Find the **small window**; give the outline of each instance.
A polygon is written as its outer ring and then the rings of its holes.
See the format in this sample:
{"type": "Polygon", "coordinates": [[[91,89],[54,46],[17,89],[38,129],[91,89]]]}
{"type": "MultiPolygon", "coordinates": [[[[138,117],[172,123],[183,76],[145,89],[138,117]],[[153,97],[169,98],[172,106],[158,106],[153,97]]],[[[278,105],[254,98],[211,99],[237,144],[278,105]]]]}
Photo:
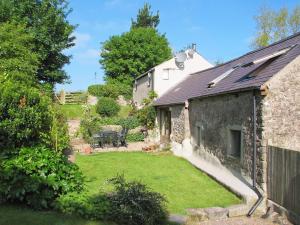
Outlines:
{"type": "Polygon", "coordinates": [[[135,91],[137,91],[137,80],[135,80],[135,91]]]}
{"type": "Polygon", "coordinates": [[[201,128],[202,127],[198,126],[196,128],[197,135],[196,133],[197,137],[196,143],[198,147],[199,145],[200,147],[201,141],[201,128]]]}
{"type": "Polygon", "coordinates": [[[228,155],[236,158],[240,158],[241,156],[241,149],[242,151],[241,142],[241,130],[230,130],[229,135],[229,142],[228,155]]]}
{"type": "Polygon", "coordinates": [[[148,74],[148,87],[152,86],[151,85],[151,79],[152,75],[151,77],[152,73],[150,71],[148,74]]]}
{"type": "Polygon", "coordinates": [[[164,80],[169,80],[169,70],[168,69],[164,69],[163,71],[162,78],[164,80]]]}

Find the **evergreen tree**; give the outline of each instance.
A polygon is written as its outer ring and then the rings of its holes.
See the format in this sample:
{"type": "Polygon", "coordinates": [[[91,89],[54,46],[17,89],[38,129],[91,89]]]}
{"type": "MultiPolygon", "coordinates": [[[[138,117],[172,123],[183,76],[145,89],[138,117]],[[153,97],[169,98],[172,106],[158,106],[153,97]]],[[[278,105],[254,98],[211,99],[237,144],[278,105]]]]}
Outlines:
{"type": "Polygon", "coordinates": [[[139,9],[137,17],[135,22],[132,18],[132,23],[131,28],[145,27],[152,28],[156,28],[158,25],[160,21],[159,17],[159,13],[158,10],[155,16],[151,10],[151,5],[147,3],[145,3],[143,7],[144,8],[139,9]]]}

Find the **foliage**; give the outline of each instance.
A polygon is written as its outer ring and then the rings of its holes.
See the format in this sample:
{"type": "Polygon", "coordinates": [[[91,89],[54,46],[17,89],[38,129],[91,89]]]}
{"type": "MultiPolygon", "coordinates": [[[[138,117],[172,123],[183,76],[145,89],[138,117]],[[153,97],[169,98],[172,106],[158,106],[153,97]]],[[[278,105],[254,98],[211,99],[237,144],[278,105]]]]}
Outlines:
{"type": "Polygon", "coordinates": [[[141,124],[151,130],[152,129],[155,127],[156,112],[155,108],[151,105],[147,106],[145,106],[137,112],[137,116],[141,124]]]}
{"type": "Polygon", "coordinates": [[[127,134],[126,139],[128,142],[137,142],[144,141],[144,137],[145,138],[143,133],[139,132],[140,133],[135,133],[127,134]]]}
{"type": "Polygon", "coordinates": [[[38,68],[37,75],[37,79],[42,82],[51,84],[53,88],[54,83],[63,83],[68,77],[63,70],[63,66],[69,62],[70,56],[65,55],[64,50],[73,46],[74,37],[70,37],[75,27],[68,22],[67,17],[70,11],[66,0],[42,0],[38,1],[30,0],[21,1],[17,0],[0,0],[0,23],[7,22],[14,22],[21,23],[26,25],[26,31],[32,35],[34,40],[33,43],[35,51],[39,57],[41,63],[38,68]]]}
{"type": "Polygon", "coordinates": [[[70,138],[68,134],[68,127],[66,118],[63,114],[59,107],[55,106],[56,107],[52,107],[52,121],[50,129],[50,132],[44,135],[43,137],[44,137],[42,141],[50,148],[55,150],[57,152],[62,152],[70,147],[69,144],[70,138]]]}
{"type": "Polygon", "coordinates": [[[2,23],[0,26],[0,84],[8,80],[12,80],[15,82],[21,82],[30,85],[34,84],[36,77],[37,71],[39,64],[39,57],[34,51],[33,39],[32,35],[27,33],[24,25],[19,25],[15,23],[2,23]]]}
{"type": "Polygon", "coordinates": [[[289,12],[287,8],[282,8],[278,11],[274,11],[271,9],[265,7],[261,9],[259,13],[255,18],[257,26],[257,33],[255,38],[252,44],[254,48],[258,48],[263,47],[287,37],[288,36],[296,33],[300,31],[300,4],[294,8],[292,12],[289,12]]]}
{"type": "Polygon", "coordinates": [[[144,105],[142,109],[138,110],[137,110],[136,114],[141,124],[149,129],[153,129],[155,125],[156,113],[156,111],[153,105],[152,106],[153,101],[157,96],[157,95],[154,91],[150,91],[147,98],[143,99],[143,103],[144,105]]]}
{"type": "Polygon", "coordinates": [[[114,186],[115,191],[108,195],[108,198],[111,204],[112,209],[111,212],[111,219],[119,224],[126,225],[161,225],[166,223],[167,219],[167,212],[165,206],[165,198],[160,194],[156,192],[150,191],[144,184],[135,181],[131,182],[127,182],[123,176],[118,176],[109,180],[114,186]]]}
{"type": "Polygon", "coordinates": [[[122,118],[117,121],[116,124],[126,128],[130,130],[131,129],[133,129],[139,126],[140,124],[138,118],[135,116],[130,116],[126,118],[122,118]]]}
{"type": "Polygon", "coordinates": [[[131,28],[146,27],[152,28],[156,28],[158,25],[160,21],[159,16],[159,12],[157,11],[156,15],[153,15],[153,12],[151,12],[151,5],[147,3],[145,3],[143,7],[144,8],[139,9],[136,21],[132,20],[131,28]]]}
{"type": "Polygon", "coordinates": [[[131,87],[134,78],[140,74],[161,63],[167,59],[171,58],[171,51],[166,38],[164,35],[160,35],[154,28],[136,28],[120,35],[112,36],[109,40],[105,41],[102,47],[100,63],[101,63],[105,71],[106,80],[112,78],[131,87]]]}
{"type": "Polygon", "coordinates": [[[107,198],[104,194],[100,195],[99,194],[94,196],[88,196],[85,192],[81,193],[72,192],[61,196],[57,199],[55,208],[66,214],[76,214],[84,218],[95,220],[104,220],[108,219],[108,215],[110,210],[110,204],[107,198]]]}
{"type": "Polygon", "coordinates": [[[0,194],[7,202],[19,202],[24,203],[36,209],[51,208],[54,206],[54,202],[57,197],[68,192],[80,192],[83,188],[83,177],[77,165],[69,163],[66,157],[59,153],[56,153],[51,150],[44,147],[33,147],[31,148],[21,148],[19,152],[14,154],[10,153],[10,157],[0,161],[0,194]]]}
{"type": "MultiPolygon", "coordinates": [[[[167,206],[170,213],[181,214],[185,214],[187,208],[204,208],[217,206],[226,207],[236,204],[241,204],[242,200],[210,177],[196,168],[187,161],[168,152],[158,153],[130,152],[113,152],[105,153],[95,154],[91,156],[79,155],[76,156],[76,164],[79,166],[86,178],[86,185],[90,196],[99,193],[99,184],[105,184],[108,179],[118,174],[124,174],[127,180],[138,180],[145,184],[155,191],[164,195],[168,199],[167,206]]],[[[100,187],[105,192],[111,193],[111,187],[106,185],[100,187]]]]}
{"type": "Polygon", "coordinates": [[[120,107],[114,99],[106,97],[103,97],[99,99],[96,106],[96,112],[103,117],[109,117],[116,116],[120,110],[120,107]]]}
{"type": "Polygon", "coordinates": [[[89,225],[113,225],[107,222],[86,220],[74,215],[66,215],[58,212],[48,211],[39,211],[33,210],[23,206],[17,205],[11,205],[5,204],[7,205],[0,205],[0,224],[5,225],[50,225],[89,225]]]}
{"type": "Polygon", "coordinates": [[[0,84],[0,148],[10,148],[33,145],[39,143],[43,135],[50,132],[52,119],[51,108],[51,100],[37,89],[33,87],[29,87],[25,85],[11,81],[7,81],[0,84]]]}
{"type": "Polygon", "coordinates": [[[99,97],[108,97],[114,99],[116,99],[121,95],[128,99],[132,96],[131,87],[127,85],[121,85],[121,83],[119,81],[118,84],[106,83],[108,84],[100,85],[92,85],[88,87],[88,91],[91,95],[99,97]]]}

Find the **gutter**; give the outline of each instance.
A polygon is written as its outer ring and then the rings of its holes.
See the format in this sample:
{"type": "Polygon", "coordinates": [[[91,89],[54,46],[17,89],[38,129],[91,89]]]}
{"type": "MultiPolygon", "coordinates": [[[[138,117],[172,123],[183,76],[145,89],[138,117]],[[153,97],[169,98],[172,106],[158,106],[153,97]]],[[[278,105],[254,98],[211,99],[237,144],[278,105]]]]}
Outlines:
{"type": "Polygon", "coordinates": [[[262,201],[263,200],[263,196],[260,192],[257,187],[256,180],[256,157],[257,153],[256,138],[256,122],[257,118],[256,111],[256,103],[255,90],[253,90],[253,148],[252,169],[252,182],[253,180],[252,189],[254,190],[258,197],[258,199],[255,203],[251,208],[247,215],[249,217],[253,214],[262,201]]]}

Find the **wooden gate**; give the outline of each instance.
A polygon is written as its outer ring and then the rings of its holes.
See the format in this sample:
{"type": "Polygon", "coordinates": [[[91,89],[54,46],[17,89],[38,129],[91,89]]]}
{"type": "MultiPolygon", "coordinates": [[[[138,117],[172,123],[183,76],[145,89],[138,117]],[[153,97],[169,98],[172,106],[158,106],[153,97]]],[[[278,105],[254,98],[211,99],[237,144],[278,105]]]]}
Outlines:
{"type": "Polygon", "coordinates": [[[300,216],[300,152],[269,146],[268,149],[268,198],[279,205],[283,207],[293,214],[295,214],[297,217],[300,216]]]}

